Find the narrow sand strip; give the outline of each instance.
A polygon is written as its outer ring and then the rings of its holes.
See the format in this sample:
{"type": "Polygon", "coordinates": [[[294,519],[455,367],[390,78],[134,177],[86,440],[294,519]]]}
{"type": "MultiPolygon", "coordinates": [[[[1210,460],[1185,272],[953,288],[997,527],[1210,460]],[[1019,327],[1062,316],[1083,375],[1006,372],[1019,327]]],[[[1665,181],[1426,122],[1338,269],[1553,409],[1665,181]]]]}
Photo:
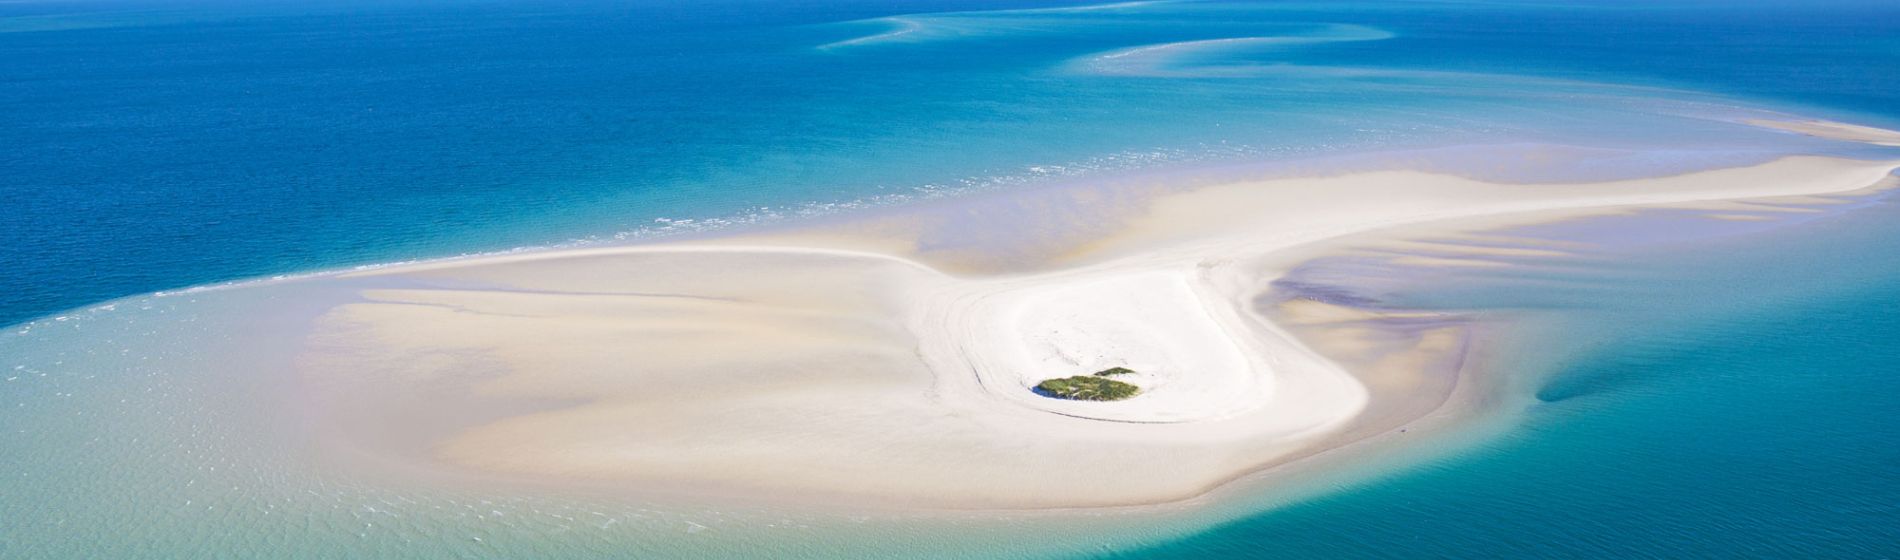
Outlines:
{"type": "Polygon", "coordinates": [[[1782,130],[1822,138],[1879,145],[1900,147],[1900,131],[1822,120],[1778,120],[1754,119],[1745,121],[1749,125],[1782,130]]]}
{"type": "MultiPolygon", "coordinates": [[[[1570,185],[1507,185],[1426,173],[1386,172],[1253,182],[1158,194],[1116,234],[1074,247],[1032,272],[959,277],[939,271],[930,256],[799,245],[791,235],[771,245],[742,241],[553,252],[426,264],[353,275],[374,288],[324,317],[304,364],[313,398],[333,413],[336,441],[427,464],[590,487],[871,503],[924,508],[1045,508],[1147,504],[1185,499],[1254,470],[1325,449],[1372,404],[1412,415],[1431,411],[1445,399],[1443,392],[1408,394],[1385,380],[1433,372],[1351,373],[1266,319],[1252,303],[1276,277],[1325,240],[1386,228],[1433,223],[1489,224],[1671,204],[1854,191],[1883,181],[1895,163],[1794,156],[1763,165],[1654,179],[1570,185]],[[1127,366],[1144,392],[1121,402],[1084,402],[1046,398],[1029,390],[1038,380],[1127,366]]],[[[1458,349],[1455,332],[1445,331],[1426,340],[1433,349],[1458,349]]]]}

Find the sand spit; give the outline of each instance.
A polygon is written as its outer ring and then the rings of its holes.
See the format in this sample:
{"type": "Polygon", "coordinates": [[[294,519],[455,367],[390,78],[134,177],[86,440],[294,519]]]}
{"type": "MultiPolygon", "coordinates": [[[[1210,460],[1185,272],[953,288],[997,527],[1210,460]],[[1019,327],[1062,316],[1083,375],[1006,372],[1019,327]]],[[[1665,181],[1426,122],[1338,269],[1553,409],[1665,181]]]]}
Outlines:
{"type": "Polygon", "coordinates": [[[927,250],[866,250],[907,245],[890,239],[819,244],[849,237],[849,225],[779,237],[524,254],[384,269],[352,276],[373,287],[323,317],[312,339],[302,375],[341,442],[444,469],[604,488],[922,508],[1066,508],[1149,504],[1189,499],[1237,477],[1442,411],[1463,342],[1454,325],[1424,330],[1403,342],[1422,351],[1405,360],[1374,364],[1329,358],[1389,341],[1366,329],[1377,317],[1311,302],[1281,302],[1263,312],[1254,303],[1281,274],[1342,238],[1403,226],[1409,231],[1456,230],[1642,207],[1848,192],[1880,183],[1897,164],[1817,157],[1792,157],[1756,166],[1651,179],[1583,184],[1508,185],[1412,171],[1250,182],[1154,193],[1115,233],[1071,246],[1030,268],[986,274],[956,274],[927,250]],[[1128,366],[1142,394],[1120,402],[1082,402],[1045,398],[1029,390],[1038,380],[1128,366]]]}
{"type": "Polygon", "coordinates": [[[1782,120],[1752,119],[1744,122],[1750,125],[1787,131],[1822,138],[1879,145],[1900,147],[1900,131],[1822,120],[1782,120]]]}

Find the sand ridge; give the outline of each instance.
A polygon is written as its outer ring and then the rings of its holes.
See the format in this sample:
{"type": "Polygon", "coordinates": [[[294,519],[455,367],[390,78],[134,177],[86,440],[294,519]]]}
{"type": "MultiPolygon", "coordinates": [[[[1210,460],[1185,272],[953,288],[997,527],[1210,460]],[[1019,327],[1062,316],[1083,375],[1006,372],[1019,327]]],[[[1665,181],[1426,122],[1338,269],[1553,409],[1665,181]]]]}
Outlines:
{"type": "Polygon", "coordinates": [[[1744,122],[1750,125],[1781,130],[1816,137],[1852,142],[1858,142],[1884,146],[1900,146],[1900,131],[1825,120],[1786,120],[1752,119],[1744,122]]]}

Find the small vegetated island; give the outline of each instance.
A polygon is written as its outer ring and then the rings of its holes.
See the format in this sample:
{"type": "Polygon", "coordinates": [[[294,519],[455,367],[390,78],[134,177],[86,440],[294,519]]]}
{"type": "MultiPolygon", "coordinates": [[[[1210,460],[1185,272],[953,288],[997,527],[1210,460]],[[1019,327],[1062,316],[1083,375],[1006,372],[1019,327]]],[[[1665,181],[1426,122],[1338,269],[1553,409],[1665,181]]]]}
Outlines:
{"type": "Polygon", "coordinates": [[[1142,390],[1137,385],[1112,379],[1113,376],[1136,373],[1124,367],[1115,367],[1100,371],[1090,375],[1078,375],[1065,378],[1048,379],[1041,382],[1034,388],[1034,392],[1047,397],[1072,400],[1101,401],[1110,401],[1126,399],[1136,395],[1142,390]]]}

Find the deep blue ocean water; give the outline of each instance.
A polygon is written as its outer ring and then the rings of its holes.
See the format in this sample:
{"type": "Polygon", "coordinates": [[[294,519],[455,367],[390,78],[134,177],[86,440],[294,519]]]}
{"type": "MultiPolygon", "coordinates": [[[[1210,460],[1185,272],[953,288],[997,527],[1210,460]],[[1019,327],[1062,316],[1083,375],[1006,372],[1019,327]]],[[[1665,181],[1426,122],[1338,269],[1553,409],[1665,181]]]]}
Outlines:
{"type": "MultiPolygon", "coordinates": [[[[1889,154],[1739,126],[1727,120],[1779,112],[1900,126],[1900,5],[1887,2],[1182,2],[1092,8],[1082,3],[924,1],[920,2],[170,2],[0,2],[0,323],[13,323],[122,296],[265,276],[484,251],[717,229],[973,191],[1335,154],[1454,145],[1541,142],[1639,153],[1662,168],[1796,152],[1889,154]]],[[[1636,248],[1542,272],[1547,277],[1468,279],[1494,289],[1435,304],[1542,311],[1513,342],[1538,398],[1518,427],[1478,448],[1359,486],[1119,556],[1237,558],[1430,557],[1900,557],[1900,426],[1889,419],[1900,391],[1900,263],[1889,258],[1900,237],[1895,207],[1882,203],[1772,232],[1636,248]]],[[[13,482],[47,474],[9,438],[0,507],[0,557],[183,552],[218,538],[178,534],[94,536],[100,547],[58,546],[66,519],[53,484],[13,482]]],[[[98,363],[93,348],[40,346],[22,336],[4,343],[17,432],[89,434],[82,427],[42,425],[41,403],[93,394],[102,371],[60,371],[61,363],[98,363]]],[[[251,552],[368,550],[413,556],[401,542],[360,543],[342,529],[258,537],[251,552]]],[[[32,447],[51,456],[99,460],[69,466],[75,478],[117,473],[102,452],[32,447]]],[[[102,315],[84,327],[121,342],[149,329],[102,315]]],[[[267,522],[176,514],[164,522],[203,528],[267,522]]],[[[583,555],[626,550],[595,544],[507,550],[583,555]]],[[[103,523],[138,519],[74,510],[103,523]]]]}
{"type": "Polygon", "coordinates": [[[1892,3],[1620,4],[1388,2],[1155,4],[1103,10],[968,13],[879,20],[897,14],[1084,5],[978,1],[878,2],[369,2],[302,0],[275,3],[122,0],[0,3],[0,198],[7,206],[0,224],[0,322],[8,323],[125,295],[275,274],[529,246],[810,211],[946,190],[991,187],[1115,170],[1379,148],[1524,139],[1655,147],[1683,137],[1713,140],[1704,122],[1658,120],[1655,115],[1717,112],[1736,100],[1877,124],[1893,122],[1900,63],[1892,3]],[[1385,39],[1166,51],[1123,68],[1090,69],[1086,58],[1127,48],[1221,38],[1324,35],[1342,24],[1391,35],[1385,39]],[[1593,83],[1677,88],[1671,92],[1635,91],[1593,83]],[[877,38],[907,23],[921,30],[877,38]]]}

